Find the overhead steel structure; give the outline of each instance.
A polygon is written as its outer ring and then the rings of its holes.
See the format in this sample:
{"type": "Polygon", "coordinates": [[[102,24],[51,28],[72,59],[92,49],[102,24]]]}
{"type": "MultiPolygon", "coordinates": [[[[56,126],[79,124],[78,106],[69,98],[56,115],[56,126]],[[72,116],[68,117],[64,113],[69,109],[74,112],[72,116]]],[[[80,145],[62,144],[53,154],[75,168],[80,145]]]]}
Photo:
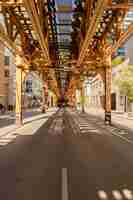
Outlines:
{"type": "MultiPolygon", "coordinates": [[[[20,125],[22,122],[22,82],[28,70],[33,70],[37,71],[41,74],[44,81],[44,96],[47,97],[47,90],[49,86],[58,96],[65,95],[72,100],[77,87],[81,88],[81,94],[84,94],[82,85],[83,83],[83,77],[89,74],[100,73],[105,84],[105,120],[107,123],[111,123],[111,100],[110,96],[111,90],[111,59],[119,47],[123,45],[126,40],[130,37],[133,32],[133,21],[127,22],[128,26],[124,27],[124,22],[129,12],[133,11],[133,4],[132,0],[49,0],[0,0],[0,12],[4,19],[4,28],[0,27],[0,39],[6,46],[12,50],[16,57],[16,115],[17,121],[20,125]]],[[[44,97],[44,105],[47,101],[44,97]]]]}

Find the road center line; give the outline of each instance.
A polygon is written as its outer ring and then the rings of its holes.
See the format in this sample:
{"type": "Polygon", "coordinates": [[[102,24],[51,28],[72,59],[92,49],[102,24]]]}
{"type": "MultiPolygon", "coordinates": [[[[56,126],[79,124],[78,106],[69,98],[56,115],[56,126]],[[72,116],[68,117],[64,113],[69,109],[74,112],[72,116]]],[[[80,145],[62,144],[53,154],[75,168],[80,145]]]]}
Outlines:
{"type": "Polygon", "coordinates": [[[62,200],[68,200],[68,179],[67,168],[62,168],[62,200]]]}

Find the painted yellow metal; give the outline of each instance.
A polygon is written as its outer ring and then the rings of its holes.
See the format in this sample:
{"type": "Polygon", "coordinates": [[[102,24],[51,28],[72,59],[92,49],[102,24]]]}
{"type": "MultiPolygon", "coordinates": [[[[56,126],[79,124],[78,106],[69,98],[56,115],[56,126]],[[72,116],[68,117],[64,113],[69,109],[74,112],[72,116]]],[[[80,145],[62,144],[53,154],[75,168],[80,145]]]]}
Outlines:
{"type": "Polygon", "coordinates": [[[94,15],[93,16],[91,20],[91,23],[88,29],[86,34],[85,39],[81,48],[81,49],[77,63],[77,66],[80,66],[84,60],[85,56],[86,56],[87,50],[90,44],[90,42],[96,31],[97,26],[103,14],[105,6],[106,6],[107,0],[98,0],[97,7],[94,15]]]}
{"type": "Polygon", "coordinates": [[[15,44],[9,37],[5,32],[0,31],[0,40],[7,48],[11,50],[15,57],[17,55],[21,57],[22,57],[23,61],[25,64],[25,65],[29,65],[29,63],[27,59],[25,57],[22,51],[20,45],[18,48],[15,44]]]}
{"type": "Polygon", "coordinates": [[[10,7],[11,6],[22,6],[23,4],[23,0],[10,0],[6,1],[0,0],[0,6],[10,7]]]}
{"type": "Polygon", "coordinates": [[[107,124],[111,124],[111,93],[112,77],[112,71],[111,60],[111,56],[107,56],[109,57],[106,57],[105,64],[105,123],[107,124]]]}
{"type": "Polygon", "coordinates": [[[16,125],[19,126],[23,125],[23,98],[22,100],[23,96],[22,98],[23,87],[23,83],[28,73],[28,70],[24,71],[26,70],[23,69],[25,64],[22,57],[18,55],[17,54],[15,62],[16,66],[16,125]]]}
{"type": "Polygon", "coordinates": [[[84,82],[81,82],[81,86],[80,90],[81,94],[81,105],[82,111],[84,114],[85,110],[85,89],[83,83],[84,82]]]}
{"type": "Polygon", "coordinates": [[[21,67],[16,67],[16,124],[17,126],[21,126],[23,124],[22,113],[22,71],[21,67]]]}
{"type": "Polygon", "coordinates": [[[107,6],[107,8],[114,9],[132,9],[133,7],[133,2],[129,2],[131,3],[119,3],[114,5],[110,4],[111,5],[107,6]]]}
{"type": "Polygon", "coordinates": [[[43,55],[50,65],[50,63],[51,63],[49,54],[47,45],[46,44],[46,43],[43,33],[39,19],[39,17],[36,9],[34,0],[24,0],[24,3],[28,12],[30,18],[34,29],[38,37],[39,42],[43,52],[43,55]]]}
{"type": "MultiPolygon", "coordinates": [[[[110,61],[112,53],[114,53],[127,39],[133,32],[133,24],[129,26],[128,30],[125,33],[118,30],[120,36],[116,42],[114,46],[110,45],[105,41],[105,46],[102,46],[102,37],[99,42],[100,46],[98,50],[94,49],[89,49],[90,42],[96,32],[97,27],[104,13],[107,9],[126,10],[133,7],[133,3],[117,3],[116,5],[112,5],[112,0],[97,0],[97,6],[95,10],[95,13],[92,17],[90,14],[90,6],[92,1],[89,2],[86,0],[87,15],[87,19],[85,23],[90,23],[87,27],[86,35],[84,39],[83,44],[81,47],[79,57],[77,61],[73,60],[68,63],[75,65],[72,70],[72,77],[68,89],[68,94],[73,95],[75,88],[78,84],[80,79],[80,75],[85,74],[83,73],[93,69],[93,70],[97,71],[105,65],[106,77],[103,75],[103,71],[101,69],[101,74],[103,79],[109,87],[107,87],[107,93],[109,93],[110,87],[110,80],[111,66],[110,61]]],[[[19,55],[22,59],[19,64],[16,65],[24,69],[28,69],[28,67],[34,63],[37,67],[36,70],[42,70],[40,69],[46,70],[50,74],[50,68],[51,62],[49,54],[47,38],[44,35],[42,28],[42,22],[39,15],[37,10],[40,9],[35,5],[39,1],[29,0],[6,0],[4,1],[0,0],[0,6],[20,6],[25,7],[28,14],[32,23],[34,31],[38,35],[38,40],[42,49],[44,58],[42,60],[42,64],[39,55],[41,53],[40,49],[34,52],[34,55],[29,62],[26,59],[21,47],[18,48],[11,39],[5,32],[0,31],[0,40],[9,48],[13,50],[13,53],[19,55]]],[[[55,74],[54,72],[51,79],[48,83],[53,91],[59,96],[59,90],[55,74]]],[[[110,110],[110,105],[106,105],[108,106],[107,111],[110,110]]],[[[60,11],[66,9],[60,7],[60,11]]],[[[112,27],[108,26],[107,28],[109,29],[112,27]]],[[[105,98],[109,98],[108,94],[107,97],[105,98]]],[[[110,104],[110,99],[108,103],[110,104]]],[[[40,2],[39,6],[42,3],[40,2]]],[[[25,44],[21,44],[22,46],[25,44]]],[[[17,77],[16,75],[16,79],[18,79],[17,77]]]]}

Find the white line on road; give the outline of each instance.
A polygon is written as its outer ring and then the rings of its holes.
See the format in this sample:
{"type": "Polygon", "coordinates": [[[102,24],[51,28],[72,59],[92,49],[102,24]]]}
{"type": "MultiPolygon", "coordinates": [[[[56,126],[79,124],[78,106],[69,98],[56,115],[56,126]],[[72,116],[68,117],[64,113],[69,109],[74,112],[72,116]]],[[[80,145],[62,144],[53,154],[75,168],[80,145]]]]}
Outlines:
{"type": "Polygon", "coordinates": [[[118,200],[122,200],[123,198],[120,192],[116,190],[115,190],[111,192],[113,193],[112,194],[114,198],[114,199],[118,200]]]}
{"type": "Polygon", "coordinates": [[[133,141],[128,139],[123,136],[120,135],[116,133],[110,133],[113,135],[119,137],[123,140],[131,144],[133,144],[133,141]]]}
{"type": "Polygon", "coordinates": [[[99,191],[98,192],[98,197],[102,200],[107,200],[108,198],[107,193],[105,191],[101,190],[99,191]]]}
{"type": "Polygon", "coordinates": [[[133,195],[132,191],[128,190],[129,189],[124,189],[123,192],[124,195],[127,200],[133,200],[133,195]]]}
{"type": "Polygon", "coordinates": [[[68,179],[67,168],[62,168],[62,200],[68,200],[68,179]]]}

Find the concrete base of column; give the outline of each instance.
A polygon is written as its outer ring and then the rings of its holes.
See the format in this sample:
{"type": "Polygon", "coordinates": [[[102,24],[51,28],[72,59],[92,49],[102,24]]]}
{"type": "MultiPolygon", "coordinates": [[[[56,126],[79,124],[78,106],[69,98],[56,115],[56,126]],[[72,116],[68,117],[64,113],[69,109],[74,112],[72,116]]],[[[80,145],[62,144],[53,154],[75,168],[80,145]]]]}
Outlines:
{"type": "Polygon", "coordinates": [[[17,127],[21,127],[23,124],[22,113],[16,113],[16,125],[17,127]]]}
{"type": "Polygon", "coordinates": [[[85,113],[85,109],[83,107],[82,109],[82,113],[85,113]]]}
{"type": "Polygon", "coordinates": [[[111,125],[111,112],[109,112],[105,111],[105,124],[107,125],[111,125]]]}

